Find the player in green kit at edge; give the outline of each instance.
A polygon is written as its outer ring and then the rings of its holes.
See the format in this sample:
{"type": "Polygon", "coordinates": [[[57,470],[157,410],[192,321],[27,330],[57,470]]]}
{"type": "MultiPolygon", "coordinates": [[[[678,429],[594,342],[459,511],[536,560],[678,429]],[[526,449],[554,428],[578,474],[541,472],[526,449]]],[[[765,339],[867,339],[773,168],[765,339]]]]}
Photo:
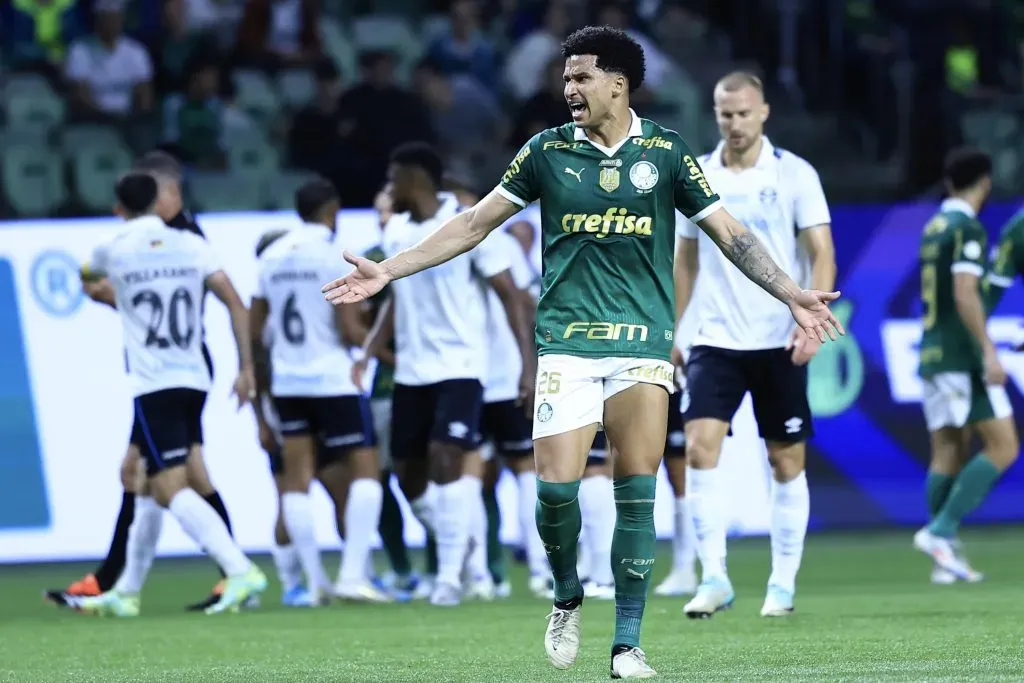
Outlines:
{"type": "Polygon", "coordinates": [[[914,547],[931,556],[936,566],[931,579],[937,583],[981,580],[981,575],[972,569],[960,551],[956,536],[961,520],[981,504],[999,477],[1018,457],[1018,441],[1010,403],[1005,390],[1006,375],[987,331],[983,279],[986,268],[986,231],[976,217],[991,191],[991,159],[983,153],[969,148],[951,151],[945,163],[945,182],[949,196],[942,204],[938,213],[924,228],[920,250],[922,300],[924,305],[919,372],[923,380],[923,405],[927,426],[931,434],[932,459],[925,489],[932,522],[914,535],[914,547]],[[980,435],[985,451],[969,458],[971,428],[980,435]]]}
{"type": "Polygon", "coordinates": [[[539,133],[516,155],[498,186],[471,209],[454,217],[416,246],[381,263],[346,255],[357,269],[323,287],[328,300],[337,304],[361,301],[398,279],[461,256],[530,202],[540,200],[543,240],[543,284],[537,312],[537,367],[534,426],[538,502],[535,519],[554,575],[555,599],[545,635],[545,651],[553,667],[570,668],[578,655],[583,591],[576,571],[577,543],[582,525],[577,490],[596,433],[602,425],[615,449],[614,494],[617,513],[612,555],[617,604],[610,671],[613,678],[648,678],[655,675],[639,645],[640,626],[656,551],[653,513],[656,475],[664,451],[669,393],[674,385],[670,359],[674,328],[673,271],[676,208],[698,222],[741,271],[788,307],[801,328],[823,341],[842,328],[826,306],[840,294],[801,290],[772,260],[756,237],[721,207],[688,146],[676,133],[636,116],[629,106],[630,93],[642,84],[645,69],[643,48],[621,31],[606,27],[585,27],[563,42],[565,94],[573,123],[539,133]]]}

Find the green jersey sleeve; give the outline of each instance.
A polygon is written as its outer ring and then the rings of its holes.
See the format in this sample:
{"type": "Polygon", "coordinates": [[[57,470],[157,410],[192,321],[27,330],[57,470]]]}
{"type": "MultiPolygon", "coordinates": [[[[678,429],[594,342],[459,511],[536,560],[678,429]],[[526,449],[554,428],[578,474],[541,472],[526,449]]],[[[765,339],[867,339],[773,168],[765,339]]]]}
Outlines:
{"type": "Polygon", "coordinates": [[[1012,218],[1004,228],[988,274],[986,280],[988,299],[987,303],[990,310],[998,304],[1006,290],[1011,286],[1015,277],[1019,274],[1024,274],[1024,211],[1012,218]]]}
{"type": "Polygon", "coordinates": [[[986,264],[986,247],[987,235],[981,224],[975,220],[969,220],[955,226],[954,246],[953,248],[951,269],[954,273],[963,272],[975,275],[979,277],[984,276],[986,264]]]}
{"type": "Polygon", "coordinates": [[[674,184],[674,196],[675,206],[689,221],[698,222],[720,208],[721,204],[720,198],[711,188],[696,157],[683,140],[677,137],[675,141],[679,156],[679,163],[674,184]]]}
{"type": "Polygon", "coordinates": [[[524,208],[540,197],[540,184],[537,171],[537,156],[536,151],[539,134],[527,142],[509,164],[497,188],[500,194],[510,201],[524,208]]]}

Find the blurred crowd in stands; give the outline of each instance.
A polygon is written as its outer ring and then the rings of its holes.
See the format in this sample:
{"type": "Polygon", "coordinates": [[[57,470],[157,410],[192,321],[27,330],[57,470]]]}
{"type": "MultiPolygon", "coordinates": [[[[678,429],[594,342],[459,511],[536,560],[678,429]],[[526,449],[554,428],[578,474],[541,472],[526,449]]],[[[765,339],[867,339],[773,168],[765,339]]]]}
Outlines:
{"type": "MultiPolygon", "coordinates": [[[[753,67],[764,76],[779,120],[833,120],[841,144],[830,134],[820,143],[795,122],[787,143],[819,165],[836,165],[859,156],[867,163],[899,162],[899,193],[910,193],[928,186],[947,147],[972,137],[1013,138],[1014,158],[1003,163],[1021,178],[1023,120],[1024,0],[196,0],[5,0],[0,6],[0,77],[5,83],[1,142],[5,191],[32,176],[40,157],[6,153],[38,138],[59,159],[61,180],[70,177],[79,147],[67,150],[67,128],[114,128],[129,155],[158,145],[173,151],[196,173],[230,174],[243,167],[266,175],[290,170],[319,172],[334,180],[348,206],[369,206],[383,179],[389,150],[406,140],[432,140],[449,158],[452,168],[485,187],[494,181],[509,153],[542,128],[566,122],[558,44],[569,31],[588,22],[625,28],[646,48],[648,80],[634,100],[640,112],[676,125],[696,149],[714,141],[715,129],[707,85],[735,65],[753,67]],[[979,111],[990,117],[992,111],[1007,113],[1001,124],[963,122],[979,111]]],[[[75,202],[74,179],[65,206],[88,213],[91,202],[75,202]]],[[[7,215],[27,212],[3,200],[0,206],[7,215]]],[[[96,152],[94,164],[121,164],[96,152]]]]}

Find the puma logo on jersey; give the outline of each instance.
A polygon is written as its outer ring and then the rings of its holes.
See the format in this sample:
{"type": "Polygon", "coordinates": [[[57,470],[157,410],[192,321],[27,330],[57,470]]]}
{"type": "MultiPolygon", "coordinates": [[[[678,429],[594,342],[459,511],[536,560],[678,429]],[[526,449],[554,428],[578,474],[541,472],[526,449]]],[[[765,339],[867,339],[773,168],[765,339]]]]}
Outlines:
{"type": "Polygon", "coordinates": [[[580,171],[575,171],[567,167],[563,170],[567,174],[573,175],[577,180],[578,182],[582,183],[581,175],[585,168],[578,170],[580,171]]]}
{"type": "Polygon", "coordinates": [[[650,570],[650,568],[642,572],[637,571],[630,567],[627,567],[625,571],[627,575],[641,580],[645,579],[650,570]]]}

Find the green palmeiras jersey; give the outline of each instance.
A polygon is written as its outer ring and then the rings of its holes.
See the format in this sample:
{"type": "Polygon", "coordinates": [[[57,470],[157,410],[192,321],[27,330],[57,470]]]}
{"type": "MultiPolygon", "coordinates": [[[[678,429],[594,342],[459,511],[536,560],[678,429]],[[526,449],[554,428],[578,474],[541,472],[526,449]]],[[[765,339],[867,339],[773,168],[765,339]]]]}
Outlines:
{"type": "Polygon", "coordinates": [[[676,210],[697,222],[720,208],[719,197],[711,190],[693,152],[677,133],[636,115],[631,109],[632,123],[626,138],[616,147],[606,148],[588,140],[584,131],[571,123],[543,131],[532,138],[511,162],[496,191],[522,208],[537,199],[540,203],[542,243],[542,286],[538,304],[536,337],[538,353],[593,357],[633,357],[669,360],[675,324],[673,276],[676,210]]]}
{"type": "Polygon", "coordinates": [[[986,269],[986,233],[969,205],[959,199],[948,199],[941,204],[940,211],[927,224],[922,235],[919,255],[921,271],[921,293],[923,305],[922,330],[919,374],[926,378],[942,372],[969,372],[982,370],[981,352],[975,340],[964,324],[957,310],[954,295],[954,275],[959,272],[976,275],[979,279],[979,289],[986,269]]]}
{"type": "Polygon", "coordinates": [[[987,289],[986,305],[990,312],[1001,300],[1004,293],[1012,284],[1015,277],[1019,274],[1024,274],[1024,209],[1012,217],[1002,229],[999,245],[993,257],[993,262],[986,279],[987,289]]]}

